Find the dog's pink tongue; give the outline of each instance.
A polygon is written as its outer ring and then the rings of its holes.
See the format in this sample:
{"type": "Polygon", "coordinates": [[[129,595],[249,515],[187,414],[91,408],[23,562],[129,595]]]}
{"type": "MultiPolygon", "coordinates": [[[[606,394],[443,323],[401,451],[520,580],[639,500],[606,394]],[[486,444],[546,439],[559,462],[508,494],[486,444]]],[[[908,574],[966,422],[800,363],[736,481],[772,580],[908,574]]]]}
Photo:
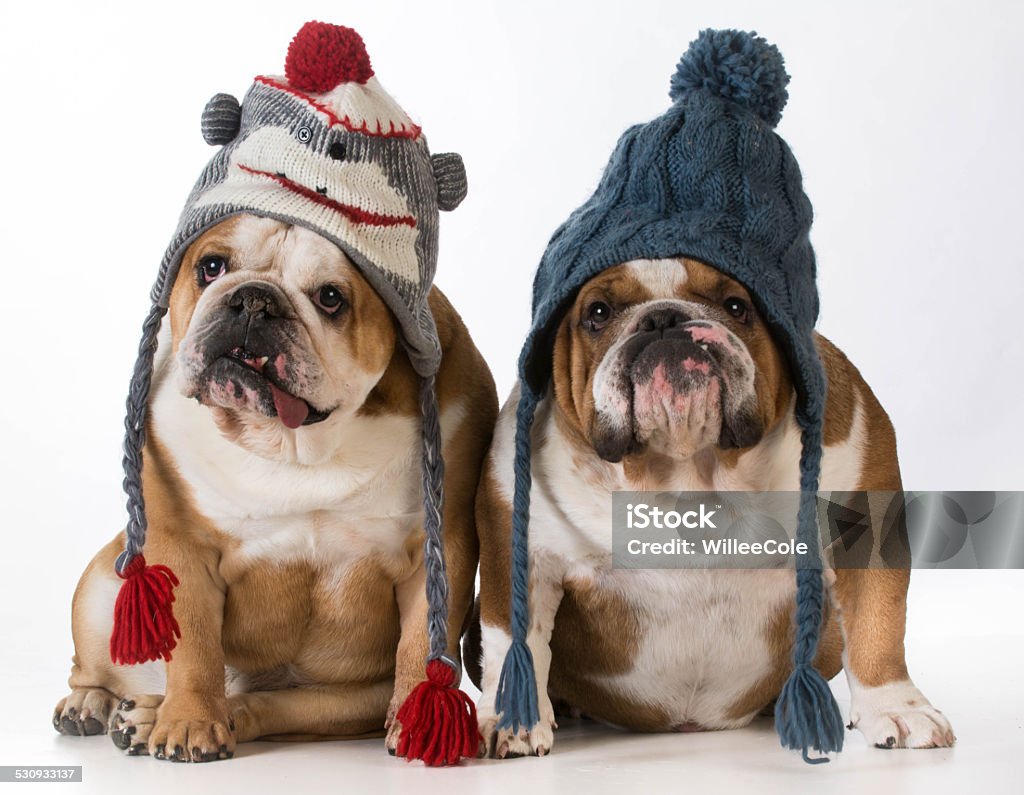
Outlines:
{"type": "Polygon", "coordinates": [[[309,414],[309,406],[305,401],[282,390],[272,383],[268,381],[272,394],[274,403],[278,416],[285,426],[291,429],[295,429],[301,426],[309,414]]]}

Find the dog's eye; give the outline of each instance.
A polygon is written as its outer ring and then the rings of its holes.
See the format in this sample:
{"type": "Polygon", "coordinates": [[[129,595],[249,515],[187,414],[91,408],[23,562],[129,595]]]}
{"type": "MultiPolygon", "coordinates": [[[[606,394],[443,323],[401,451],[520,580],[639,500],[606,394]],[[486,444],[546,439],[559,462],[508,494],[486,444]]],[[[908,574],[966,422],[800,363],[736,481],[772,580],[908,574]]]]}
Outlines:
{"type": "Polygon", "coordinates": [[[611,320],[613,313],[612,307],[604,301],[595,301],[588,306],[585,313],[584,325],[592,332],[596,332],[602,330],[611,320]]]}
{"type": "Polygon", "coordinates": [[[344,143],[338,141],[333,142],[328,149],[328,153],[331,158],[335,160],[343,160],[346,153],[346,149],[344,143]]]}
{"type": "Polygon", "coordinates": [[[323,286],[313,294],[312,298],[314,303],[326,314],[332,316],[338,313],[345,304],[345,299],[340,289],[333,285],[328,284],[323,286]]]}
{"type": "Polygon", "coordinates": [[[197,268],[200,286],[208,285],[226,273],[228,269],[227,259],[219,255],[209,255],[200,259],[197,268]]]}
{"type": "Polygon", "coordinates": [[[747,323],[749,316],[749,307],[747,303],[741,299],[736,297],[730,297],[724,302],[723,306],[730,315],[743,323],[747,323]]]}

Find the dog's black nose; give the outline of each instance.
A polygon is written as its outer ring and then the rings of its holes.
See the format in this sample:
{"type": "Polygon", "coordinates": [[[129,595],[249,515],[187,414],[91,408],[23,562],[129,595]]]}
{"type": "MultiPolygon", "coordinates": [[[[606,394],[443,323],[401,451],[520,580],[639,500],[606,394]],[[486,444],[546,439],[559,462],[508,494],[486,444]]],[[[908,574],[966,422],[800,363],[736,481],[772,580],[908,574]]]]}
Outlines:
{"type": "Polygon", "coordinates": [[[641,318],[638,325],[638,330],[645,332],[657,332],[662,334],[666,331],[673,329],[686,323],[692,319],[686,313],[675,307],[662,307],[650,311],[641,318]]]}
{"type": "Polygon", "coordinates": [[[284,304],[283,297],[277,288],[267,283],[246,283],[235,289],[227,299],[228,306],[239,312],[247,314],[251,317],[263,316],[278,317],[282,315],[281,309],[284,304]]]}

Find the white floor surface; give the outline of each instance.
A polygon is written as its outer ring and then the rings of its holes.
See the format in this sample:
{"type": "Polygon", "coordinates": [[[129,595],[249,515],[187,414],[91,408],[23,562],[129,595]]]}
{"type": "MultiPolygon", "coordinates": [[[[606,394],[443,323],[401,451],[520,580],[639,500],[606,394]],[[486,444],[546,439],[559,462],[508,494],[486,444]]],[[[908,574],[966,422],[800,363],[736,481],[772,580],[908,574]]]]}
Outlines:
{"type": "MultiPolygon", "coordinates": [[[[83,783],[51,783],[32,786],[68,793],[228,793],[296,795],[307,792],[360,793],[516,793],[520,795],[578,795],[594,793],[701,792],[814,793],[1020,793],[1024,754],[1024,636],[1012,635],[962,639],[908,639],[908,656],[916,682],[935,705],[950,715],[959,741],[953,750],[885,751],[868,748],[858,731],[847,732],[847,749],[827,765],[804,765],[798,754],[780,749],[771,721],[763,718],[744,730],[698,734],[646,735],[628,734],[583,721],[564,725],[557,733],[551,757],[493,761],[471,761],[453,769],[430,769],[386,756],[382,740],[301,744],[260,742],[240,746],[234,760],[195,765],[121,756],[106,736],[83,738],[58,736],[49,724],[53,704],[63,695],[66,662],[39,658],[31,651],[8,653],[17,669],[32,674],[6,691],[0,731],[0,765],[83,765],[83,783]]],[[[831,683],[845,715],[849,711],[848,691],[841,675],[831,683]]],[[[7,791],[20,785],[0,784],[7,791]]]]}

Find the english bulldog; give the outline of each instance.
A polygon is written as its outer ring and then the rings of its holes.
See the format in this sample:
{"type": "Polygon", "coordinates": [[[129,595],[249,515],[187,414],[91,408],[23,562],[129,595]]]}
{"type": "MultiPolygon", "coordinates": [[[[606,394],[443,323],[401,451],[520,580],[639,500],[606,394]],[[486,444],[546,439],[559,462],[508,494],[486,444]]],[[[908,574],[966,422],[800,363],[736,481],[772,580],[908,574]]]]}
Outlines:
{"type": "MultiPolygon", "coordinates": [[[[306,228],[248,214],[229,218],[203,233],[187,250],[176,278],[160,339],[147,427],[143,475],[149,521],[147,556],[171,567],[180,579],[175,606],[182,637],[170,660],[125,667],[113,664],[108,647],[119,580],[113,568],[124,537],[115,537],[92,559],[78,585],[71,610],[75,648],[69,694],[57,704],[52,723],[64,735],[109,733],[115,745],[129,754],[196,762],[231,757],[237,743],[262,738],[364,737],[387,732],[386,746],[393,752],[398,741],[397,707],[422,677],[428,646],[424,585],[419,380],[403,348],[393,314],[339,247],[306,228]]],[[[450,587],[449,655],[458,660],[458,639],[472,601],[477,557],[473,499],[497,410],[493,381],[459,316],[436,287],[428,295],[444,356],[436,379],[446,465],[445,546],[450,587]]]]}
{"type": "MultiPolygon", "coordinates": [[[[637,731],[701,731],[743,727],[773,702],[790,672],[795,581],[792,568],[757,570],[629,570],[612,567],[612,491],[799,491],[800,432],[794,417],[795,392],[786,362],[744,288],[712,267],[691,259],[629,261],[609,268],[585,284],[560,322],[554,344],[551,386],[533,425],[528,644],[535,662],[540,722],[515,732],[496,728],[495,695],[510,636],[508,607],[516,389],[502,410],[481,480],[476,506],[481,556],[480,637],[467,637],[466,661],[482,692],[478,710],[487,753],[500,758],[550,752],[558,703],[564,710],[637,731]]],[[[828,679],[845,668],[852,696],[850,726],[861,730],[870,744],[883,748],[922,748],[953,745],[951,725],[910,680],[903,654],[908,570],[841,569],[828,573],[829,596],[815,667],[828,679]]],[[[890,420],[859,372],[834,345],[818,334],[816,343],[828,380],[821,489],[902,491],[895,438],[890,420]]]]}

